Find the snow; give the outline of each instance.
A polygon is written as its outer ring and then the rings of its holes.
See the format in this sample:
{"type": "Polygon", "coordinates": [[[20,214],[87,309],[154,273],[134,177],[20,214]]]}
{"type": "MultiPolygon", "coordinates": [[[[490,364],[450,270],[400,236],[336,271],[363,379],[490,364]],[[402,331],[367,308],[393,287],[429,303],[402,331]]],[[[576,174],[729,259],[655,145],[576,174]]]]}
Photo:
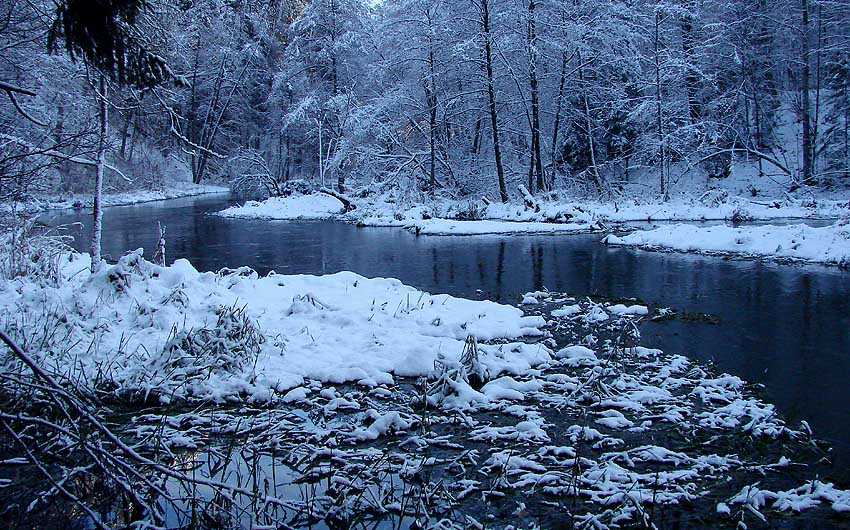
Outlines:
{"type": "Polygon", "coordinates": [[[392,411],[382,414],[372,409],[366,414],[374,420],[368,428],[355,430],[350,436],[351,439],[360,441],[367,440],[374,440],[392,431],[404,431],[412,427],[413,422],[402,418],[398,412],[392,411]]]}
{"type": "MultiPolygon", "coordinates": [[[[230,193],[230,188],[221,186],[205,184],[196,185],[190,182],[175,182],[160,190],[140,190],[111,193],[103,193],[102,200],[102,206],[120,206],[210,194],[225,194],[230,193]]],[[[85,194],[74,194],[52,195],[36,198],[22,207],[26,210],[36,211],[81,208],[92,208],[93,196],[90,192],[85,194]]]]}
{"type": "Polygon", "coordinates": [[[645,231],[638,231],[625,236],[609,235],[603,240],[610,245],[633,246],[650,250],[665,249],[689,252],[717,253],[798,261],[804,261],[846,266],[850,264],[850,225],[838,222],[832,225],[816,228],[802,224],[775,226],[771,225],[734,227],[724,226],[701,227],[687,224],[673,224],[645,231]]]}
{"type": "Polygon", "coordinates": [[[835,512],[850,512],[850,492],[836,488],[833,484],[815,479],[799,487],[777,492],[760,488],[758,483],[746,486],[737,494],[724,503],[720,503],[717,508],[719,513],[729,513],[729,504],[746,506],[753,513],[762,518],[761,509],[770,504],[771,509],[785,512],[789,511],[798,512],[816,507],[823,502],[828,503],[835,512]]]}
{"type": "Polygon", "coordinates": [[[646,306],[636,305],[626,306],[623,304],[616,304],[608,307],[607,310],[613,314],[620,316],[627,315],[636,315],[640,316],[648,314],[648,309],[646,306]]]}
{"type": "Polygon", "coordinates": [[[500,400],[519,401],[525,399],[525,392],[531,392],[541,390],[542,384],[534,382],[520,382],[509,376],[503,376],[489,382],[482,388],[481,392],[489,398],[493,400],[500,400]]]}
{"type": "Polygon", "coordinates": [[[519,234],[562,234],[583,233],[608,230],[609,226],[633,222],[669,220],[686,221],[798,219],[836,219],[847,214],[850,209],[846,200],[784,196],[780,198],[755,200],[736,196],[717,190],[696,198],[678,197],[666,202],[651,200],[627,200],[603,202],[591,200],[537,200],[538,208],[530,208],[521,203],[495,203],[487,204],[456,200],[436,199],[424,203],[401,205],[384,198],[358,199],[354,210],[344,215],[341,203],[332,197],[320,193],[269,198],[261,202],[249,201],[242,206],[232,207],[218,213],[225,217],[275,220],[339,218],[363,226],[379,226],[403,228],[419,235],[443,236],[452,235],[519,234]]]}
{"type": "Polygon", "coordinates": [[[567,305],[555,310],[551,312],[552,316],[557,317],[565,317],[574,315],[579,313],[581,310],[580,306],[576,304],[572,305],[567,305]]]}
{"type": "Polygon", "coordinates": [[[598,413],[602,417],[596,420],[596,422],[610,429],[615,430],[623,429],[632,426],[633,422],[629,420],[620,412],[616,410],[609,409],[598,413]]]}
{"type": "Polygon", "coordinates": [[[561,349],[555,354],[555,358],[562,361],[566,366],[594,366],[600,363],[594,351],[582,345],[572,345],[561,349]]]}
{"type": "Polygon", "coordinates": [[[305,401],[310,392],[309,389],[302,387],[296,387],[289,391],[283,396],[282,401],[285,403],[305,401]]]}
{"type": "MultiPolygon", "coordinates": [[[[798,448],[806,450],[811,436],[786,424],[773,406],[765,402],[739,377],[719,372],[683,357],[644,347],[623,348],[603,338],[621,329],[618,319],[599,321],[581,318],[604,305],[585,298],[576,317],[557,322],[598,337],[592,349],[577,344],[563,348],[545,362],[516,374],[496,375],[477,392],[462,377],[446,380],[446,399],[424,412],[420,383],[396,385],[378,395],[372,388],[323,386],[314,380],[290,392],[300,399],[295,416],[288,407],[256,407],[252,421],[270,430],[255,438],[263,448],[269,443],[280,454],[297,455],[293,460],[318,464],[293,477],[311,487],[310,477],[331,476],[335,484],[347,487],[358,483],[364,464],[386,467],[369,467],[384,487],[397,476],[426,481],[452,475],[452,502],[481,494],[481,499],[520,498],[535,510],[554,499],[568,497],[602,528],[615,528],[636,522],[653,506],[660,510],[670,506],[715,510],[723,525],[736,523],[742,503],[749,510],[781,513],[820,508],[816,515],[850,509],[847,491],[810,478],[815,474],[796,460],[798,448]],[[591,363],[566,364],[569,359],[589,359],[591,363]],[[737,495],[742,485],[758,482],[737,495]]],[[[167,421],[176,426],[203,421],[216,430],[223,428],[219,418],[230,413],[227,425],[245,428],[243,407],[216,408],[215,418],[193,412],[167,421]]],[[[165,430],[169,446],[203,443],[204,430],[178,437],[165,430]]],[[[151,413],[137,436],[159,431],[162,417],[151,413]]],[[[528,293],[556,306],[568,299],[562,293],[528,293]]],[[[315,302],[330,306],[338,302],[316,294],[315,302]]],[[[435,369],[428,380],[428,396],[435,383],[435,369]]],[[[459,514],[470,507],[459,503],[459,514]]]]}
{"type": "Polygon", "coordinates": [[[161,401],[172,399],[198,399],[219,402],[247,396],[252,401],[274,400],[295,401],[306,399],[305,379],[337,383],[348,382],[393,383],[393,376],[423,376],[431,373],[438,355],[457,360],[469,335],[480,341],[504,340],[498,345],[478,344],[482,364],[494,378],[502,373],[519,373],[552,358],[546,346],[513,341],[541,335],[547,322],[539,316],[525,317],[520,309],[487,301],[475,301],[423,292],[392,279],[366,278],[347,271],[324,276],[270,274],[262,278],[249,268],[201,273],[183,259],[166,268],[144,261],[140,248],[92,276],[87,255],[73,254],[66,256],[58,286],[19,278],[0,282],[0,315],[16,315],[15,323],[3,323],[19,335],[32,332],[27,324],[50,315],[64,331],[69,340],[39,353],[43,362],[84,381],[122,395],[159,396],[161,401]],[[198,344],[225,350],[213,360],[191,353],[198,344]],[[97,351],[86,351],[95,340],[97,351]]]}
{"type": "Polygon", "coordinates": [[[249,201],[241,206],[234,206],[217,213],[218,216],[232,218],[278,220],[307,219],[326,219],[342,212],[344,208],[341,202],[335,198],[325,194],[316,193],[307,195],[295,195],[288,197],[273,197],[263,201],[249,201]]]}
{"type": "Polygon", "coordinates": [[[534,234],[575,233],[595,231],[601,229],[597,226],[584,223],[557,223],[501,221],[489,220],[467,221],[441,219],[420,220],[407,224],[405,228],[419,235],[430,235],[439,236],[462,235],[462,236],[496,234],[534,234]]]}
{"type": "MultiPolygon", "coordinates": [[[[850,207],[846,198],[818,198],[785,194],[774,198],[755,199],[732,195],[724,190],[711,190],[697,197],[684,195],[662,202],[656,199],[626,199],[609,201],[541,198],[537,200],[538,208],[530,208],[519,202],[481,204],[468,201],[437,199],[429,202],[405,206],[376,199],[366,200],[345,217],[364,226],[389,226],[404,227],[414,230],[418,227],[420,234],[444,235],[449,232],[467,235],[478,233],[511,233],[522,231],[510,223],[535,223],[563,225],[562,231],[585,231],[604,230],[607,225],[651,221],[694,221],[800,219],[837,219],[849,213],[850,207]],[[484,223],[480,232],[468,227],[491,220],[491,224],[484,223]]],[[[537,225],[534,229],[546,231],[537,225]]],[[[560,229],[548,228],[554,232],[560,229]]]]}

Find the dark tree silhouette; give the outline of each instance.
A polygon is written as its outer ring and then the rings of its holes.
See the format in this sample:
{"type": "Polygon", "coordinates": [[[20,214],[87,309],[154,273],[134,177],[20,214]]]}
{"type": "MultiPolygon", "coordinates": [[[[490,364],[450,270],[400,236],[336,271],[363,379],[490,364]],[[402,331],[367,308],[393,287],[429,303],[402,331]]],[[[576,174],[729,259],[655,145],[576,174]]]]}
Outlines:
{"type": "Polygon", "coordinates": [[[147,49],[136,26],[140,14],[146,5],[146,0],[64,0],[58,4],[54,20],[48,36],[48,49],[52,52],[64,47],[74,61],[79,58],[122,85],[132,85],[142,88],[153,87],[173,75],[164,59],[147,49]]]}

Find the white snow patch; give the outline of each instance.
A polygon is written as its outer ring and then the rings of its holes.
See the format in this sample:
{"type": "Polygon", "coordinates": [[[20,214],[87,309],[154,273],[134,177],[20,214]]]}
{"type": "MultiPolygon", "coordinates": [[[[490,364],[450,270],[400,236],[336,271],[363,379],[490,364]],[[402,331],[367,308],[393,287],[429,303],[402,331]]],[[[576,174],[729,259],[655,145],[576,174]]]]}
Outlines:
{"type": "MultiPolygon", "coordinates": [[[[551,359],[551,351],[542,344],[526,344],[515,340],[543,334],[544,318],[526,317],[520,309],[487,301],[475,301],[419,291],[394,279],[367,278],[348,271],[324,276],[270,274],[262,278],[249,268],[201,273],[184,259],[164,268],[145,261],[137,250],[92,276],[89,255],[71,254],[64,260],[60,285],[39,284],[24,278],[0,281],[0,314],[24,324],[42,318],[47,308],[62,316],[68,339],[59,347],[32,353],[58,371],[71,373],[79,381],[108,381],[115,392],[222,401],[250,395],[254,401],[273,399],[278,392],[293,402],[306,398],[306,390],[288,391],[304,384],[305,379],[334,383],[353,382],[391,384],[394,376],[423,376],[432,372],[438,353],[456,361],[470,334],[480,341],[500,339],[508,342],[493,345],[479,344],[480,361],[494,378],[503,373],[520,373],[551,359]],[[224,308],[244,308],[244,314],[261,336],[255,350],[243,363],[234,357],[223,366],[201,367],[190,358],[179,360],[182,350],[165,350],[175,332],[192,334],[207,328],[209,336],[228,332],[215,329],[219,313],[224,308]],[[182,379],[177,381],[167,366],[178,366],[182,379]],[[87,351],[96,338],[98,349],[87,351]]],[[[229,344],[230,338],[212,338],[229,344]]]]}
{"type": "Polygon", "coordinates": [[[608,307],[607,310],[613,314],[622,316],[623,315],[648,315],[648,307],[640,305],[635,305],[627,306],[623,304],[617,304],[608,307]]]}
{"type": "Polygon", "coordinates": [[[702,227],[686,224],[675,224],[644,231],[638,231],[622,237],[610,235],[603,240],[610,245],[632,246],[650,249],[666,249],[689,252],[700,252],[719,253],[814,262],[847,266],[850,262],[850,225],[838,223],[817,228],[802,224],[778,226],[746,226],[742,227],[714,226],[702,227]]]}
{"type": "Polygon", "coordinates": [[[325,194],[317,193],[308,195],[295,195],[288,197],[273,197],[260,202],[256,201],[249,201],[241,206],[234,206],[216,213],[220,216],[231,218],[280,220],[305,219],[326,219],[341,213],[344,209],[342,203],[335,198],[325,194]]]}
{"type": "Polygon", "coordinates": [[[579,366],[594,366],[599,364],[599,360],[593,350],[581,345],[574,345],[563,348],[555,353],[555,358],[562,361],[564,365],[576,367],[579,366]]]}
{"type": "Polygon", "coordinates": [[[577,233],[598,230],[597,226],[585,223],[559,223],[523,222],[492,220],[464,221],[444,219],[427,219],[404,224],[405,228],[419,235],[445,236],[456,235],[519,234],[577,233]]]}
{"type": "Polygon", "coordinates": [[[581,307],[577,304],[573,305],[567,305],[560,308],[552,311],[551,316],[561,318],[575,315],[581,312],[581,307]]]}

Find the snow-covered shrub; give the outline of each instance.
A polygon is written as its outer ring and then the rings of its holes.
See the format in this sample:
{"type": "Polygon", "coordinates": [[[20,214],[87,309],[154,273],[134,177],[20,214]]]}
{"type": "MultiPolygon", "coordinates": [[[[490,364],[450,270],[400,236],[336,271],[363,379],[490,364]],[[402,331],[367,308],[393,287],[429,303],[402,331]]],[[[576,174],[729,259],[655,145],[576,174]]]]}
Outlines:
{"type": "Polygon", "coordinates": [[[709,207],[716,207],[727,202],[729,198],[729,194],[728,190],[722,189],[712,189],[705,192],[698,200],[702,205],[709,207]]]}
{"type": "Polygon", "coordinates": [[[634,319],[624,315],[617,320],[617,326],[620,330],[618,336],[618,345],[621,349],[626,350],[636,347],[640,344],[641,334],[638,325],[639,319],[634,319]]]}
{"type": "Polygon", "coordinates": [[[475,221],[483,219],[486,210],[486,206],[482,207],[475,201],[470,200],[464,205],[459,206],[453,217],[454,219],[464,221],[475,221]]]}
{"type": "Polygon", "coordinates": [[[5,233],[0,238],[0,275],[5,278],[27,277],[35,280],[46,281],[57,284],[60,278],[60,265],[62,260],[67,257],[71,238],[58,232],[62,228],[44,229],[38,226],[36,219],[11,215],[4,219],[0,219],[0,232],[5,233]]]}
{"type": "Polygon", "coordinates": [[[452,361],[441,356],[435,361],[434,382],[427,390],[427,402],[431,405],[442,405],[448,408],[463,408],[464,405],[476,400],[481,393],[477,392],[489,381],[489,371],[480,361],[477,342],[474,336],[470,335],[467,339],[462,353],[458,361],[452,361]]]}
{"type": "Polygon", "coordinates": [[[247,315],[245,306],[220,306],[216,309],[217,321],[212,327],[181,329],[174,327],[162,351],[144,359],[146,367],[135,372],[126,382],[131,389],[145,389],[145,400],[151,394],[159,395],[161,401],[169,401],[171,395],[193,397],[195,392],[192,386],[194,382],[205,381],[212,378],[227,379],[249,373],[252,380],[252,371],[265,339],[255,322],[247,315]]]}
{"type": "Polygon", "coordinates": [[[134,251],[129,252],[120,258],[116,264],[107,268],[103,273],[106,279],[116,292],[121,293],[127,292],[133,282],[134,278],[151,278],[156,272],[154,269],[155,265],[147,261],[143,257],[143,249],[139,248],[134,251]]]}
{"type": "Polygon", "coordinates": [[[173,157],[169,157],[159,148],[141,138],[133,149],[133,157],[129,160],[124,156],[115,156],[112,161],[113,165],[123,173],[127,178],[114,171],[107,172],[105,186],[111,191],[123,191],[142,190],[157,191],[165,189],[167,182],[186,182],[190,177],[186,166],[173,157]]]}
{"type": "Polygon", "coordinates": [[[801,200],[801,207],[809,209],[816,209],[818,206],[818,202],[813,194],[801,200]]]}
{"type": "Polygon", "coordinates": [[[745,205],[738,203],[734,208],[729,218],[733,223],[747,222],[753,220],[753,216],[745,205]]]}
{"type": "Polygon", "coordinates": [[[228,160],[228,172],[233,176],[230,182],[231,191],[238,196],[267,198],[272,197],[286,197],[296,194],[309,194],[315,192],[317,186],[303,179],[289,179],[268,160],[268,156],[257,150],[244,148],[228,160]]]}

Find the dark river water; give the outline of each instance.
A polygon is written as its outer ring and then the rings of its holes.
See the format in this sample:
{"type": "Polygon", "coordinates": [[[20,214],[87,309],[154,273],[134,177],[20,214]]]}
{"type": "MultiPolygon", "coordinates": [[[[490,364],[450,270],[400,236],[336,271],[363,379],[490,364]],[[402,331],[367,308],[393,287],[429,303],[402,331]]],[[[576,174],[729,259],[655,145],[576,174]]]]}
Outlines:
{"type": "MultiPolygon", "coordinates": [[[[673,321],[645,324],[642,329],[644,344],[705,361],[712,361],[722,370],[764,385],[766,399],[776,404],[788,421],[807,420],[817,436],[834,445],[835,472],[845,485],[850,478],[850,272],[834,268],[764,263],[680,254],[652,253],[600,245],[600,235],[418,237],[404,230],[388,228],[360,228],[339,222],[278,222],[226,219],[207,214],[227,207],[229,200],[222,195],[166,201],[105,209],[103,251],[111,260],[132,249],[143,247],[151,257],[158,237],[157,220],[166,226],[168,260],[187,257],[200,271],[247,265],[261,272],[324,274],[347,269],[368,277],[394,277],[420,289],[472,298],[486,298],[515,305],[524,292],[546,288],[579,296],[634,297],[656,306],[712,315],[718,320],[673,321]]],[[[84,226],[71,229],[79,248],[86,251],[91,224],[88,212],[51,212],[43,219],[52,224],[83,222],[84,226]]]]}

